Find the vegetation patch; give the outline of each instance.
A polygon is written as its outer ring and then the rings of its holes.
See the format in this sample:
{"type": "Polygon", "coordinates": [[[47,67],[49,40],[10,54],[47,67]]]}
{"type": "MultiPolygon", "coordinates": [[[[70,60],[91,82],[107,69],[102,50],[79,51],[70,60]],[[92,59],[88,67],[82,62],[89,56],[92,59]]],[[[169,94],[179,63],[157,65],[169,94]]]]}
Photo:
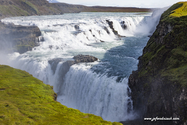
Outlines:
{"type": "Polygon", "coordinates": [[[21,1],[25,3],[33,9],[34,9],[36,13],[37,15],[39,11],[38,10],[36,6],[27,0],[23,0],[21,1]]]}
{"type": "Polygon", "coordinates": [[[187,2],[179,2],[177,3],[172,6],[166,11],[164,12],[161,19],[163,19],[160,21],[164,22],[168,22],[172,23],[173,22],[177,23],[177,21],[183,21],[181,20],[182,18],[180,17],[184,17],[187,16],[187,2]]]}
{"type": "Polygon", "coordinates": [[[168,69],[165,73],[165,70],[162,74],[162,76],[166,76],[167,77],[176,84],[180,84],[184,87],[187,87],[187,76],[186,78],[187,70],[187,65],[183,65],[185,66],[176,67],[178,68],[173,68],[169,70],[168,69]]]}
{"type": "Polygon", "coordinates": [[[160,76],[166,77],[173,83],[177,83],[183,85],[187,85],[187,80],[185,76],[186,76],[187,70],[186,65],[187,67],[187,31],[187,2],[180,2],[175,4],[162,14],[161,20],[157,28],[157,29],[148,42],[145,48],[144,49],[144,53],[140,60],[142,69],[141,67],[139,70],[139,77],[153,77],[159,75],[160,76]],[[167,28],[170,27],[170,29],[167,28]]]}
{"type": "Polygon", "coordinates": [[[104,121],[101,117],[90,114],[81,113],[79,110],[68,108],[62,105],[54,100],[54,93],[51,86],[45,84],[41,81],[33,77],[29,74],[27,72],[12,68],[8,66],[0,65],[0,121],[1,125],[18,125],[16,124],[25,125],[53,125],[57,124],[61,125],[65,124],[78,125],[118,125],[121,123],[115,123],[104,121]]]}

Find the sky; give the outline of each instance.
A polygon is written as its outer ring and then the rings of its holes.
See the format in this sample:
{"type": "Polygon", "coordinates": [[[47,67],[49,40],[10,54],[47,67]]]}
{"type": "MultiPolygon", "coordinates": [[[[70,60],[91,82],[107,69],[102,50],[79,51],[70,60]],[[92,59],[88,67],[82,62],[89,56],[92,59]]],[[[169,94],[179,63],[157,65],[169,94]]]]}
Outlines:
{"type": "Polygon", "coordinates": [[[156,8],[160,8],[170,6],[174,4],[175,3],[180,2],[180,0],[58,0],[56,1],[72,4],[79,4],[89,6],[97,6],[95,5],[104,6],[110,6],[127,7],[139,7],[156,8]]]}

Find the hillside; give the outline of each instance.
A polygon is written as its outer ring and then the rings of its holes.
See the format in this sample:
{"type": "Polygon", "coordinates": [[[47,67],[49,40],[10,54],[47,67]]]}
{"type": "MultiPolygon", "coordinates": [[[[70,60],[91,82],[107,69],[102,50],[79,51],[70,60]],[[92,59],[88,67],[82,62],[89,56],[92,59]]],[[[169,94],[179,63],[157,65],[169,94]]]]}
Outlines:
{"type": "Polygon", "coordinates": [[[148,12],[152,10],[147,8],[142,8],[128,7],[110,7],[98,6],[95,6],[91,7],[86,7],[81,11],[84,12],[148,12]]]}
{"type": "Polygon", "coordinates": [[[61,125],[65,124],[65,125],[69,124],[74,125],[113,125],[120,125],[120,123],[113,123],[106,121],[104,121],[101,117],[90,114],[81,113],[79,110],[68,108],[55,101],[56,95],[53,90],[51,86],[45,84],[41,81],[35,78],[31,75],[26,72],[6,66],[0,65],[0,102],[0,125],[18,125],[16,124],[24,125],[52,125],[57,124],[61,125]]]}
{"type": "MultiPolygon", "coordinates": [[[[170,118],[178,118],[181,120],[159,121],[155,122],[156,125],[164,125],[181,124],[179,125],[187,124],[187,62],[187,21],[187,2],[180,2],[175,4],[162,14],[162,16],[155,32],[151,37],[143,51],[143,55],[139,59],[138,70],[132,73],[129,79],[129,85],[132,91],[132,97],[134,104],[135,111],[139,112],[140,118],[163,118],[161,117],[170,118]]],[[[142,124],[152,124],[152,122],[148,121],[142,124]]]]}
{"type": "Polygon", "coordinates": [[[151,11],[150,9],[138,8],[127,8],[109,7],[90,7],[79,5],[75,5],[63,3],[49,3],[48,1],[44,0],[0,0],[0,19],[5,18],[3,17],[17,16],[21,16],[40,15],[54,15],[66,13],[70,13],[87,12],[133,12],[144,12],[151,11]]]}
{"type": "Polygon", "coordinates": [[[58,14],[62,12],[56,8],[52,6],[45,0],[14,0],[0,0],[0,14],[1,18],[13,16],[21,16],[38,15],[45,15],[45,14],[47,15],[52,14],[50,15],[57,14],[58,14]]]}

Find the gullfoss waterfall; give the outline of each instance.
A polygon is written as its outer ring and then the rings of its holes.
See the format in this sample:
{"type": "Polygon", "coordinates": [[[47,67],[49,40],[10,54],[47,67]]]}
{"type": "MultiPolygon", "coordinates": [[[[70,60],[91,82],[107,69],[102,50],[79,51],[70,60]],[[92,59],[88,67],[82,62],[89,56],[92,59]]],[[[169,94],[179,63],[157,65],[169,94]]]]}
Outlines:
{"type": "Polygon", "coordinates": [[[161,13],[159,13],[156,17],[148,13],[80,13],[76,14],[67,14],[55,16],[42,16],[20,17],[15,17],[3,19],[2,22],[7,23],[13,23],[16,25],[35,25],[39,27],[42,32],[42,36],[40,38],[39,45],[32,50],[22,54],[16,53],[8,54],[5,61],[1,59],[6,57],[1,55],[0,63],[12,66],[16,68],[24,70],[28,72],[45,83],[53,86],[55,92],[58,94],[57,101],[65,105],[79,110],[86,113],[91,113],[100,116],[105,120],[112,121],[124,121],[128,119],[132,119],[135,117],[133,111],[132,101],[130,97],[130,90],[128,86],[128,78],[132,71],[137,69],[138,57],[142,54],[142,50],[149,38],[157,24],[161,13]],[[72,60],[73,56],[81,54],[95,56],[100,60],[90,63],[83,63],[75,64],[67,68],[64,62],[72,60]]]}

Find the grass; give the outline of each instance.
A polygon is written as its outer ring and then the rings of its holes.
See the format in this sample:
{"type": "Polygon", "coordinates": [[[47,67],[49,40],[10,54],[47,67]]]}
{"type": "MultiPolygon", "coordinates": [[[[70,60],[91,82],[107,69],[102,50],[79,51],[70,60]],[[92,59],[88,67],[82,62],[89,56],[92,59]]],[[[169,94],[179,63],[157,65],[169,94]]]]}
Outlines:
{"type": "Polygon", "coordinates": [[[0,10],[3,15],[9,15],[13,16],[20,15],[26,15],[24,16],[28,15],[28,12],[24,10],[23,10],[20,8],[14,5],[0,5],[0,10]]]}
{"type": "Polygon", "coordinates": [[[25,3],[33,9],[34,9],[37,15],[39,12],[36,6],[27,0],[20,0],[25,3]]]}
{"type": "Polygon", "coordinates": [[[0,5],[0,10],[2,14],[7,15],[12,15],[12,11],[11,13],[10,8],[13,6],[0,5]]]}
{"type": "Polygon", "coordinates": [[[176,22],[182,20],[179,18],[183,17],[186,17],[187,15],[187,2],[179,2],[177,3],[172,6],[166,11],[163,13],[161,18],[162,20],[160,21],[164,22],[163,21],[171,23],[173,22],[177,23],[179,22],[176,22]]]}
{"type": "Polygon", "coordinates": [[[141,69],[139,71],[139,77],[155,77],[156,75],[160,76],[167,77],[170,82],[171,80],[171,83],[175,83],[179,84],[183,86],[187,86],[187,81],[186,77],[187,71],[187,22],[187,2],[179,2],[170,7],[169,9],[162,14],[161,20],[155,32],[150,39],[144,49],[144,53],[141,59],[143,65],[141,69]],[[169,26],[171,27],[171,31],[167,32],[167,27],[169,26]]]}
{"type": "Polygon", "coordinates": [[[118,125],[121,123],[115,123],[104,121],[101,117],[90,114],[81,113],[79,110],[68,108],[62,105],[54,100],[54,93],[51,86],[45,84],[41,81],[33,77],[29,74],[27,72],[12,68],[8,66],[0,65],[0,124],[3,125],[63,125],[61,124],[70,125],[118,125]]]}
{"type": "Polygon", "coordinates": [[[181,7],[176,8],[178,9],[173,10],[169,16],[172,17],[176,17],[187,16],[187,2],[178,2],[180,3],[176,3],[181,7]]]}
{"type": "Polygon", "coordinates": [[[168,70],[165,72],[163,72],[162,76],[165,76],[169,78],[169,79],[175,83],[179,83],[183,86],[181,87],[187,87],[187,76],[186,78],[187,74],[186,76],[187,72],[187,63],[186,65],[177,67],[178,68],[171,68],[173,69],[168,70]]]}

